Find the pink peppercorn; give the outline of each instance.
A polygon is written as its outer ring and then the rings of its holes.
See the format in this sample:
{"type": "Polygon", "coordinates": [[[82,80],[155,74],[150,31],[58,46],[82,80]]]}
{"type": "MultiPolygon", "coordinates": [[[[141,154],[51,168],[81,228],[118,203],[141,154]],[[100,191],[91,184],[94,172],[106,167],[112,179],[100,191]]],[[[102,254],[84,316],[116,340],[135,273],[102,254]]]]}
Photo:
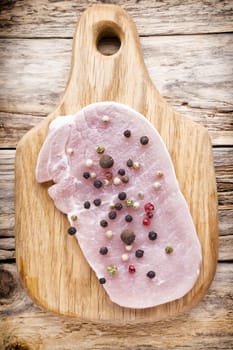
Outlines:
{"type": "Polygon", "coordinates": [[[145,226],[149,226],[151,222],[149,218],[145,217],[143,220],[143,225],[145,226]]]}
{"type": "Polygon", "coordinates": [[[130,273],[135,273],[136,271],[136,269],[134,265],[132,264],[131,263],[128,267],[129,274],[130,273]]]}
{"type": "Polygon", "coordinates": [[[154,211],[155,207],[154,206],[151,202],[149,202],[145,204],[144,207],[145,211],[148,212],[154,211]]]}

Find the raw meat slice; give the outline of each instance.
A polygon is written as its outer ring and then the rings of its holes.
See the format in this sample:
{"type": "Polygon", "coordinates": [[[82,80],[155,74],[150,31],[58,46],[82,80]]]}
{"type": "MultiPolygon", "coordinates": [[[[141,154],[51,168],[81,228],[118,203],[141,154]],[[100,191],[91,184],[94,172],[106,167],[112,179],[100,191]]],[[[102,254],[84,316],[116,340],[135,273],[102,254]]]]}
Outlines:
{"type": "Polygon", "coordinates": [[[49,189],[49,193],[58,209],[67,214],[71,226],[67,232],[75,234],[85,257],[113,302],[125,307],[134,308],[146,308],[172,301],[185,295],[194,285],[198,277],[202,257],[200,245],[187,204],[179,188],[172,162],[166,147],[156,129],[140,114],[127,106],[112,102],[103,102],[89,105],[73,116],[56,118],[50,125],[49,134],[39,154],[35,177],[39,183],[53,179],[54,183],[49,189]]]}

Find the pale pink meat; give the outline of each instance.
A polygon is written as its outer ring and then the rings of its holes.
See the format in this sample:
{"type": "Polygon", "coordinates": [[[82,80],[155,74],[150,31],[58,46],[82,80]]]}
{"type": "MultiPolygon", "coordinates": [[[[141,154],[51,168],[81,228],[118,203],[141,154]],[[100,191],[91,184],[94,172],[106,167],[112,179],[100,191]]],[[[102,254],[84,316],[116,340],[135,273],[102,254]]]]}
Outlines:
{"type": "Polygon", "coordinates": [[[58,209],[67,214],[71,226],[77,228],[76,236],[85,257],[101,282],[112,301],[122,306],[132,308],[146,308],[172,301],[185,295],[193,286],[198,278],[202,257],[201,248],[187,204],[179,188],[172,162],[166,147],[156,129],[140,114],[127,106],[112,102],[90,104],[74,116],[58,117],[51,123],[47,138],[39,154],[36,172],[36,178],[38,182],[53,180],[54,184],[49,189],[49,193],[58,209]],[[121,240],[120,235],[124,229],[133,230],[136,236],[131,249],[121,240]],[[124,169],[129,179],[128,183],[115,184],[112,179],[106,186],[107,172],[111,172],[113,177],[121,180],[122,176],[117,174],[119,169],[124,169]],[[144,205],[150,201],[155,206],[149,227],[142,223],[146,215],[144,205]],[[98,164],[103,154],[112,156],[115,165],[108,169],[104,169],[98,164]],[[118,200],[119,192],[125,192],[128,199],[132,200],[133,207],[127,207],[126,200],[118,200]],[[83,172],[96,173],[96,179],[83,177],[83,172]],[[150,231],[157,232],[157,239],[151,240],[147,237],[150,231]],[[146,145],[142,145],[139,139],[145,135],[150,139],[146,145]],[[123,208],[119,210],[111,209],[111,204],[121,203],[123,208]],[[97,179],[103,183],[102,188],[95,188],[93,182],[97,179]],[[105,151],[102,155],[96,152],[97,146],[105,146],[105,151]],[[143,250],[145,254],[141,258],[134,256],[138,249],[143,250]],[[116,219],[109,219],[108,214],[112,210],[117,213],[116,219]],[[112,266],[117,266],[116,274],[111,274],[107,268],[112,266]],[[107,247],[108,253],[104,255],[99,253],[100,247],[107,247]],[[132,159],[135,167],[127,167],[127,159],[132,159]],[[100,225],[100,220],[106,220],[109,225],[105,228],[100,225]],[[97,206],[92,202],[97,198],[101,199],[101,205],[97,206]],[[124,137],[124,130],[130,130],[131,137],[124,137]],[[126,222],[125,217],[128,214],[132,216],[132,222],[126,222]],[[114,233],[112,237],[107,237],[105,232],[110,230],[114,233]],[[155,277],[151,278],[146,275],[150,271],[155,272],[155,277]],[[90,201],[90,208],[85,210],[84,205],[86,201],[90,201]],[[173,251],[169,254],[165,252],[166,247],[172,247],[173,251]],[[86,160],[93,160],[93,166],[87,166],[86,160]],[[72,221],[72,215],[76,215],[78,220],[72,221]]]}

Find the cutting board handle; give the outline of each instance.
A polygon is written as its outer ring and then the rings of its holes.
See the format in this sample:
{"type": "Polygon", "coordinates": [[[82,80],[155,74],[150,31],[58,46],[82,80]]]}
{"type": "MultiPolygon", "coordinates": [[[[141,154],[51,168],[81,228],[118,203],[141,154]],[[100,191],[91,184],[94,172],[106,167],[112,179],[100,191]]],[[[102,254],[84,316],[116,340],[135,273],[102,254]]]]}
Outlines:
{"type": "MultiPolygon", "coordinates": [[[[64,97],[62,102],[65,106],[64,110],[70,109],[70,113],[74,113],[84,106],[94,102],[114,100],[115,101],[130,104],[139,111],[141,110],[141,101],[145,101],[145,85],[152,84],[145,66],[136,27],[127,13],[121,7],[114,5],[97,5],[90,8],[80,17],[75,31],[73,43],[71,69],[64,97]],[[111,55],[105,55],[98,50],[98,43],[102,37],[115,37],[119,42],[119,50],[111,55]],[[119,98],[116,94],[116,87],[119,92],[119,98]],[[69,107],[66,101],[69,101],[69,107]]],[[[155,93],[155,98],[160,99],[160,95],[155,93]]]]}

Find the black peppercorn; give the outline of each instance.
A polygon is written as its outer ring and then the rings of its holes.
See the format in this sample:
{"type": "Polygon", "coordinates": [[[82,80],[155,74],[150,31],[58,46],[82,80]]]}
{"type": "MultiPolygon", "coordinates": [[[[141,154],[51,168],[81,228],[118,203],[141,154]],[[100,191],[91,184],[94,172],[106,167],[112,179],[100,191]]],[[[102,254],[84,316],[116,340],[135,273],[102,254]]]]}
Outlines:
{"type": "Polygon", "coordinates": [[[144,251],[140,249],[138,249],[137,251],[136,249],[135,255],[138,259],[139,258],[143,257],[144,253],[144,251]]]}
{"type": "Polygon", "coordinates": [[[84,178],[87,179],[90,177],[90,173],[88,172],[84,172],[83,175],[84,178]]]}
{"type": "Polygon", "coordinates": [[[153,231],[150,231],[148,235],[148,238],[151,240],[156,240],[157,236],[157,233],[153,231]]]}
{"type": "Polygon", "coordinates": [[[109,226],[108,225],[108,222],[105,220],[101,220],[100,222],[100,226],[105,227],[109,226]]]}
{"type": "Polygon", "coordinates": [[[115,211],[110,211],[108,215],[109,219],[111,219],[112,220],[116,218],[117,214],[115,211]]]}
{"type": "Polygon", "coordinates": [[[133,231],[128,229],[124,229],[126,230],[122,231],[121,236],[120,235],[121,239],[125,244],[130,245],[132,244],[136,237],[133,231]]]}
{"type": "Polygon", "coordinates": [[[123,207],[121,203],[116,203],[114,207],[115,207],[116,210],[121,210],[123,207]]]}
{"type": "Polygon", "coordinates": [[[125,192],[121,192],[118,194],[118,198],[121,200],[125,200],[127,196],[125,192]]]}
{"type": "Polygon", "coordinates": [[[100,180],[95,180],[93,183],[94,187],[99,188],[101,188],[103,184],[102,183],[100,180]]]}
{"type": "Polygon", "coordinates": [[[131,135],[131,131],[129,130],[125,130],[123,134],[124,134],[125,137],[129,138],[131,135]]]}
{"type": "Polygon", "coordinates": [[[67,231],[69,235],[74,235],[77,231],[75,227],[69,227],[69,229],[67,231]]]}
{"type": "Polygon", "coordinates": [[[128,183],[129,181],[129,177],[125,175],[125,176],[122,177],[121,180],[123,183],[128,183]]]}
{"type": "Polygon", "coordinates": [[[101,204],[101,200],[97,198],[97,200],[96,198],[93,202],[95,206],[99,206],[101,204]]]}
{"type": "Polygon", "coordinates": [[[104,278],[100,278],[99,280],[100,284],[105,284],[106,283],[106,279],[104,278]]]}
{"type": "Polygon", "coordinates": [[[129,167],[133,167],[133,163],[132,159],[128,159],[127,162],[127,166],[129,167]]]}
{"type": "Polygon", "coordinates": [[[84,207],[85,209],[89,209],[91,205],[89,201],[85,201],[84,203],[84,207]]]}
{"type": "Polygon", "coordinates": [[[103,168],[105,169],[110,168],[113,166],[114,162],[113,158],[110,156],[106,154],[104,155],[102,155],[99,161],[99,165],[103,168]]]}
{"type": "Polygon", "coordinates": [[[128,214],[128,215],[125,216],[125,221],[128,222],[132,222],[133,218],[132,216],[128,214]]]}
{"type": "Polygon", "coordinates": [[[99,251],[100,254],[102,255],[106,255],[108,252],[108,248],[106,247],[101,247],[99,251]]]}
{"type": "Polygon", "coordinates": [[[125,174],[125,170],[123,169],[119,169],[118,172],[119,175],[124,176],[125,174]]]}
{"type": "Polygon", "coordinates": [[[150,279],[154,278],[156,274],[155,273],[154,271],[150,271],[147,273],[147,277],[151,278],[150,279]]]}
{"type": "Polygon", "coordinates": [[[144,145],[148,144],[149,140],[150,139],[146,136],[142,136],[140,139],[140,143],[143,145],[144,145]]]}

